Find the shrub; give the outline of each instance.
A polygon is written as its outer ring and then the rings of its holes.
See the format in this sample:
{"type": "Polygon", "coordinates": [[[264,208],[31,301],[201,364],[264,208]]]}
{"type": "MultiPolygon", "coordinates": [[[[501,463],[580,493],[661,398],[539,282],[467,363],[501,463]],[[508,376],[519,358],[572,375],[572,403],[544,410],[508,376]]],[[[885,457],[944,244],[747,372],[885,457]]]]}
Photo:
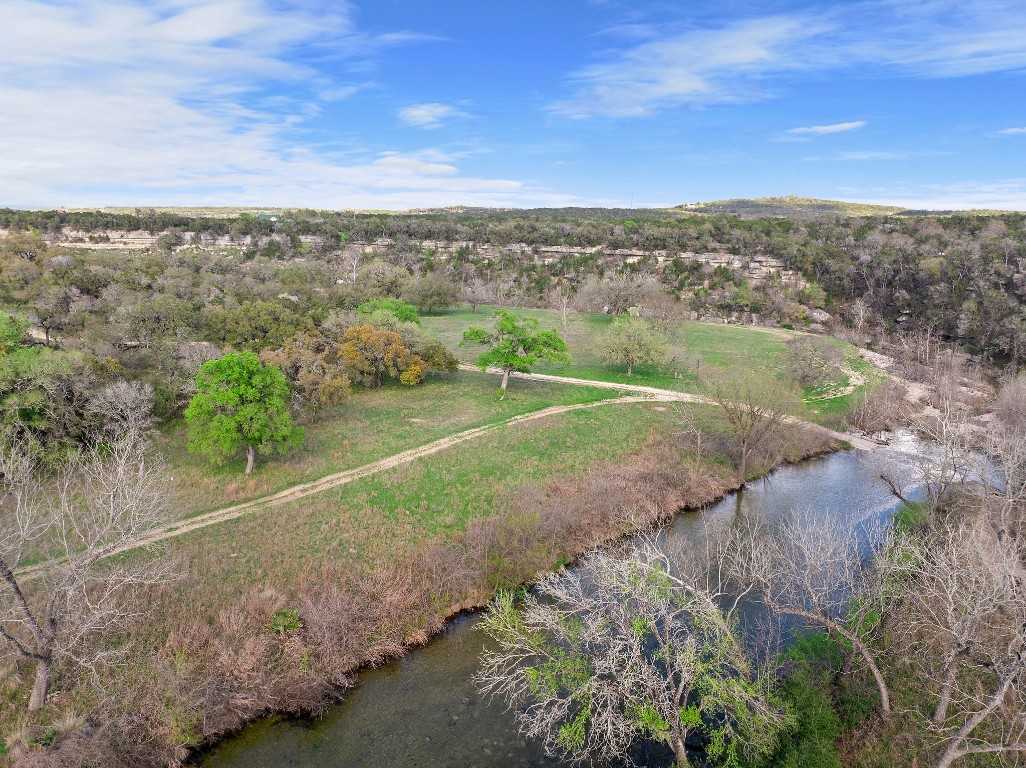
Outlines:
{"type": "Polygon", "coordinates": [[[929,517],[929,508],[927,504],[923,503],[914,503],[903,502],[896,511],[893,518],[894,526],[897,531],[902,533],[911,532],[926,525],[929,517]]]}
{"type": "Polygon", "coordinates": [[[800,635],[783,655],[782,661],[787,672],[781,687],[781,696],[791,716],[789,729],[780,740],[777,750],[766,764],[768,768],[841,768],[842,764],[836,744],[842,729],[841,719],[835,710],[832,695],[832,679],[842,664],[843,654],[837,643],[825,633],[812,632],[800,635]]]}
{"type": "Polygon", "coordinates": [[[298,611],[294,609],[280,609],[273,614],[269,623],[269,629],[276,634],[283,635],[296,632],[303,628],[303,623],[298,611]]]}
{"type": "Polygon", "coordinates": [[[365,386],[376,387],[381,385],[385,379],[396,379],[407,385],[413,385],[421,382],[426,372],[426,364],[405,345],[399,333],[367,324],[360,324],[348,328],[345,332],[340,350],[340,355],[354,379],[365,386]]]}
{"type": "Polygon", "coordinates": [[[391,315],[401,322],[408,323],[419,323],[420,319],[416,307],[400,299],[388,297],[384,297],[363,302],[357,309],[358,314],[365,319],[369,319],[378,313],[383,312],[391,315]]]}
{"type": "Polygon", "coordinates": [[[804,387],[819,387],[833,382],[839,376],[839,367],[843,356],[840,350],[825,338],[817,337],[799,336],[788,342],[788,368],[793,379],[804,387]]]}

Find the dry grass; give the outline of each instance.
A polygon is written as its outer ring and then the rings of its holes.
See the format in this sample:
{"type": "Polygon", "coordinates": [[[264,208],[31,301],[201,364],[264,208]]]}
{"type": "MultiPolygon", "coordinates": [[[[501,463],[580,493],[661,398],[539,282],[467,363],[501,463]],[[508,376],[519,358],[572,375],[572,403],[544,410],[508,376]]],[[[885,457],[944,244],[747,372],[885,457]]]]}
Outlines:
{"type": "MultiPolygon", "coordinates": [[[[69,706],[94,707],[91,722],[112,724],[107,731],[59,736],[57,751],[31,751],[29,765],[77,765],[74,755],[92,756],[104,765],[154,766],[185,758],[192,748],[268,711],[315,712],[335,698],[360,667],[380,663],[429,638],[454,611],[483,604],[497,587],[522,583],[596,545],[668,519],[679,509],[708,503],[734,487],[728,457],[730,442],[714,408],[700,408],[708,455],[697,458],[677,435],[671,412],[658,405],[632,405],[568,413],[514,430],[503,431],[406,466],[392,475],[369,478],[304,501],[222,525],[175,542],[174,550],[189,565],[189,579],[146,599],[155,605],[148,624],[137,629],[138,650],[132,664],[107,683],[118,694],[101,702],[83,686],[56,697],[54,717],[69,706]],[[278,632],[271,627],[280,611],[295,611],[300,621],[278,632]]],[[[793,460],[825,447],[798,429],[764,455],[764,461],[793,460]]]]}

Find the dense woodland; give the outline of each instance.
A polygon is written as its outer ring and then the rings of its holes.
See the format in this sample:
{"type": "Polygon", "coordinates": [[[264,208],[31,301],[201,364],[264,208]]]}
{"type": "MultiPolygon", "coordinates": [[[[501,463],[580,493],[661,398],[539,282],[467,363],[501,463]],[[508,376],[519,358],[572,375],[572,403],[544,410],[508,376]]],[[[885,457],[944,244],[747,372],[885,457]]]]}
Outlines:
{"type": "MultiPolygon", "coordinates": [[[[995,364],[1017,367],[1026,355],[1026,222],[1024,215],[982,216],[830,218],[798,222],[780,218],[751,220],[659,210],[582,210],[530,211],[473,210],[384,215],[292,211],[279,214],[196,219],[150,210],[129,214],[2,211],[0,223],[9,233],[0,243],[0,302],[14,315],[4,333],[14,354],[5,354],[1,385],[5,420],[55,448],[75,444],[89,429],[83,406],[90,392],[120,378],[152,385],[158,419],[179,417],[192,394],[198,365],[228,350],[261,352],[292,372],[293,386],[303,374],[299,359],[339,345],[349,329],[363,322],[356,309],[370,300],[401,299],[428,313],[460,303],[569,308],[624,314],[632,307],[659,323],[692,317],[818,328],[825,322],[863,343],[897,335],[952,341],[995,364]],[[422,244],[426,240],[545,244],[668,251],[661,265],[653,255],[629,263],[596,251],[542,261],[518,252],[482,253],[468,246],[443,259],[422,244]],[[741,272],[672,256],[683,251],[726,251],[744,257],[769,254],[800,270],[808,282],[801,290],[774,278],[751,283],[741,272]],[[104,233],[111,229],[161,232],[155,247],[145,250],[86,249],[53,242],[64,231],[104,233]],[[389,237],[388,249],[370,257],[357,244],[389,237]],[[200,246],[209,235],[228,235],[238,247],[200,246]]],[[[419,380],[430,368],[454,365],[444,348],[408,322],[399,324],[413,370],[406,378],[419,380]]]]}
{"type": "MultiPolygon", "coordinates": [[[[888,329],[924,330],[963,344],[969,351],[1000,362],[1020,362],[1026,354],[1026,217],[1022,214],[984,215],[825,217],[802,220],[783,218],[742,219],[735,216],[696,214],[679,210],[554,209],[515,211],[472,209],[403,214],[292,211],[274,215],[193,218],[174,213],[141,210],[134,214],[0,211],[0,226],[20,233],[37,232],[53,236],[66,229],[98,233],[110,229],[166,233],[165,246],[202,241],[204,236],[229,236],[247,249],[248,257],[279,261],[303,257],[325,266],[318,278],[328,277],[343,245],[388,238],[393,242],[388,259],[416,273],[443,266],[420,246],[421,241],[468,241],[498,245],[519,243],[587,248],[657,250],[673,253],[723,251],[745,258],[767,254],[802,272],[826,296],[784,297],[773,291],[750,286],[736,276],[704,272],[699,265],[672,258],[658,271],[652,258],[619,269],[592,253],[543,265],[520,258],[482,264],[469,249],[444,266],[463,285],[473,277],[506,284],[507,298],[518,302],[541,303],[553,286],[565,281],[579,289],[589,276],[619,271],[656,275],[668,292],[680,293],[702,313],[754,312],[791,325],[802,318],[784,304],[791,298],[848,314],[852,301],[862,299],[876,321],[888,329]]],[[[75,286],[82,294],[98,298],[101,279],[75,286]]]]}

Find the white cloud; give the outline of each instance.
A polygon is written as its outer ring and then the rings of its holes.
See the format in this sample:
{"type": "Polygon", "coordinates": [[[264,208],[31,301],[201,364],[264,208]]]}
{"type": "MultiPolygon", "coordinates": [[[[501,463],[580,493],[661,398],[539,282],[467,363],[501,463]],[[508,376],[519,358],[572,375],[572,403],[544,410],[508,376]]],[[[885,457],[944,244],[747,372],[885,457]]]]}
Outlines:
{"type": "Polygon", "coordinates": [[[668,107],[752,101],[770,97],[789,72],[822,72],[856,68],[864,75],[886,71],[926,78],[951,77],[1026,69],[1026,3],[1017,0],[865,0],[858,2],[832,4],[827,10],[746,18],[700,29],[675,29],[673,23],[665,23],[660,37],[602,53],[603,60],[569,74],[572,96],[551,106],[552,111],[571,117],[628,117],[649,115],[668,107]]]}
{"type": "Polygon", "coordinates": [[[734,23],[717,30],[690,31],[643,43],[620,53],[614,60],[584,68],[570,76],[577,90],[575,96],[552,106],[552,111],[572,117],[603,115],[617,117],[644,116],[666,106],[751,100],[766,95],[764,77],[793,67],[786,52],[799,41],[822,31],[821,25],[806,22],[796,17],[778,16],[734,23]]]}
{"type": "Polygon", "coordinates": [[[1003,135],[1026,135],[1026,127],[1013,127],[1004,129],[998,131],[998,134],[1003,135]]]}
{"type": "Polygon", "coordinates": [[[464,112],[451,105],[437,102],[427,102],[407,106],[400,109],[398,113],[399,119],[411,126],[430,129],[441,127],[444,121],[450,118],[466,116],[464,112]]]}
{"type": "Polygon", "coordinates": [[[911,209],[936,210],[966,210],[971,209],[1026,210],[1026,178],[1012,178],[995,181],[963,181],[944,184],[921,185],[898,188],[873,188],[857,190],[848,190],[851,194],[845,197],[852,200],[871,200],[878,203],[899,206],[911,209]]]}
{"type": "Polygon", "coordinates": [[[345,3],[304,0],[286,6],[267,0],[122,0],[116,4],[99,0],[71,3],[36,0],[5,0],[0,3],[0,27],[12,29],[0,59],[0,141],[5,157],[0,166],[0,204],[15,206],[173,204],[244,204],[322,207],[417,207],[461,203],[484,205],[567,204],[574,200],[514,179],[476,177],[461,170],[454,156],[432,150],[384,152],[349,146],[345,155],[312,141],[308,126],[325,102],[353,97],[370,83],[335,82],[310,62],[343,58],[355,66],[388,46],[423,38],[404,32],[373,36],[357,31],[345,3]]]}
{"type": "Polygon", "coordinates": [[[853,121],[822,125],[806,126],[787,129],[786,134],[794,136],[820,136],[847,132],[859,129],[867,125],[867,121],[861,120],[853,121]]]}

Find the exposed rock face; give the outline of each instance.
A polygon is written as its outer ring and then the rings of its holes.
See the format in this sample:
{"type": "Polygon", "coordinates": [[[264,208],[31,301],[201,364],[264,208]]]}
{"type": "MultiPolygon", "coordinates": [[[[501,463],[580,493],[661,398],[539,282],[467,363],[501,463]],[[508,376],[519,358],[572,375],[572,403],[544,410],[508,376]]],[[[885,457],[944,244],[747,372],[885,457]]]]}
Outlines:
{"type": "MultiPolygon", "coordinates": [[[[470,241],[439,241],[425,240],[416,245],[417,250],[434,254],[435,259],[445,261],[460,252],[473,254],[488,261],[506,255],[513,255],[542,264],[552,264],[569,255],[593,254],[610,263],[633,264],[649,260],[655,268],[660,269],[675,258],[699,262],[713,267],[722,266],[741,273],[755,283],[776,276],[786,283],[801,289],[806,283],[798,272],[786,268],[781,260],[765,255],[744,256],[722,252],[678,252],[662,250],[613,249],[600,246],[532,245],[524,243],[500,245],[470,241]]],[[[155,247],[161,232],[111,230],[88,232],[67,229],[50,239],[56,245],[79,248],[131,250],[155,247]]],[[[391,239],[382,238],[369,243],[352,243],[344,247],[345,252],[370,256],[388,252],[394,246],[391,239]]],[[[189,245],[205,248],[243,246],[228,236],[203,235],[200,242],[194,242],[189,245]]],[[[320,237],[302,236],[300,240],[311,245],[321,245],[320,237]]],[[[0,237],[6,236],[6,231],[0,229],[0,237]]]]}
{"type": "Polygon", "coordinates": [[[807,316],[811,322],[823,325],[829,322],[832,318],[830,314],[821,309],[815,308],[810,308],[807,312],[807,316]]]}

